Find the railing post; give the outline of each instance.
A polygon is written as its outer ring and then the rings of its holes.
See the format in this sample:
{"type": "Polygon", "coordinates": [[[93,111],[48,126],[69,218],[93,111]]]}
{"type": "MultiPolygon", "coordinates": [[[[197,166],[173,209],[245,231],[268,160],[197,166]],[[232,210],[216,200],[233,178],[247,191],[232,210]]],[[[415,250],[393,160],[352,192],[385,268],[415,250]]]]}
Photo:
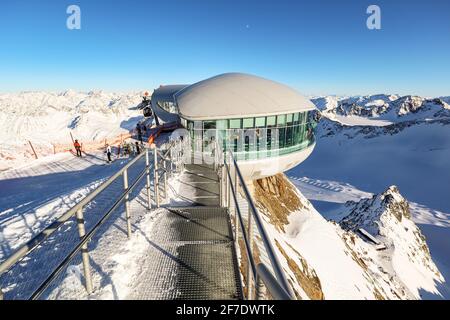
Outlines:
{"type": "Polygon", "coordinates": [[[255,294],[255,299],[258,300],[264,300],[265,296],[265,290],[264,284],[260,276],[257,273],[256,277],[255,294]]]}
{"type": "MultiPolygon", "coordinates": [[[[81,250],[83,265],[84,274],[85,278],[86,290],[88,294],[91,294],[93,290],[92,280],[90,270],[89,254],[88,250],[88,246],[87,242],[82,246],[81,250]]],[[[85,235],[86,234],[83,213],[83,208],[80,208],[77,212],[76,214],[78,230],[79,236],[81,240],[85,235]]]]}
{"type": "MultiPolygon", "coordinates": [[[[236,246],[238,246],[238,242],[237,244],[239,233],[239,220],[237,206],[238,205],[236,202],[235,207],[235,223],[234,221],[235,227],[235,236],[236,246]]],[[[234,184],[234,191],[236,196],[236,200],[240,199],[239,198],[239,194],[238,189],[239,188],[238,184],[238,180],[237,171],[235,167],[234,184]]]]}
{"type": "Polygon", "coordinates": [[[231,193],[231,184],[230,180],[228,176],[228,173],[230,169],[230,165],[229,164],[231,162],[228,162],[228,166],[226,169],[225,174],[225,178],[227,182],[227,206],[231,211],[231,198],[232,200],[231,193]]]}
{"type": "Polygon", "coordinates": [[[221,208],[223,203],[222,199],[223,185],[222,186],[223,180],[223,171],[221,166],[218,171],[219,185],[219,205],[221,208]]]}
{"type": "Polygon", "coordinates": [[[150,180],[150,163],[149,158],[148,149],[146,149],[146,169],[147,167],[146,174],[146,182],[147,198],[147,202],[148,210],[152,209],[151,208],[151,199],[150,180]]]}
{"type": "MultiPolygon", "coordinates": [[[[252,255],[253,249],[252,224],[252,215],[250,206],[249,204],[248,211],[247,221],[248,223],[248,228],[247,237],[249,246],[249,250],[252,255]]],[[[252,300],[253,298],[253,289],[252,291],[253,283],[253,277],[251,265],[252,264],[248,263],[247,268],[247,292],[248,300],[252,300]]]]}
{"type": "Polygon", "coordinates": [[[165,159],[163,163],[164,165],[164,197],[166,201],[168,199],[167,190],[167,172],[168,174],[167,168],[167,164],[165,159]]]}
{"type": "MultiPolygon", "coordinates": [[[[126,214],[127,230],[127,235],[129,239],[131,236],[131,216],[129,206],[129,194],[128,191],[125,197],[125,210],[126,214]]],[[[125,169],[123,173],[123,180],[124,190],[127,191],[129,186],[128,183],[128,169],[125,169]]]]}
{"type": "Polygon", "coordinates": [[[158,165],[158,158],[156,146],[154,148],[154,187],[155,199],[156,207],[159,208],[160,206],[159,192],[158,165]]]}

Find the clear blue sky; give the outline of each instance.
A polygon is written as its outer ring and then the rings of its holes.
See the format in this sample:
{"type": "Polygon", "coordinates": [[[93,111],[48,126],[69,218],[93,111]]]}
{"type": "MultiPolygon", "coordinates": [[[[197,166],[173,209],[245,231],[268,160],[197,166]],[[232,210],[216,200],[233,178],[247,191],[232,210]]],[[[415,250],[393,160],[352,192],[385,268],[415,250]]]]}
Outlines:
{"type": "Polygon", "coordinates": [[[0,91],[43,90],[59,91],[70,88],[78,90],[102,89],[123,91],[149,89],[168,83],[190,83],[220,73],[234,71],[252,73],[288,84],[306,94],[360,94],[385,93],[416,94],[430,96],[450,95],[450,0],[415,1],[411,0],[340,0],[289,1],[281,0],[174,0],[147,1],[127,0],[39,0],[5,0],[0,2],[0,91]],[[373,31],[366,29],[366,10],[369,4],[378,4],[382,11],[382,31],[373,31]],[[69,4],[80,5],[82,13],[82,29],[74,31],[66,29],[66,10],[69,4]]]}

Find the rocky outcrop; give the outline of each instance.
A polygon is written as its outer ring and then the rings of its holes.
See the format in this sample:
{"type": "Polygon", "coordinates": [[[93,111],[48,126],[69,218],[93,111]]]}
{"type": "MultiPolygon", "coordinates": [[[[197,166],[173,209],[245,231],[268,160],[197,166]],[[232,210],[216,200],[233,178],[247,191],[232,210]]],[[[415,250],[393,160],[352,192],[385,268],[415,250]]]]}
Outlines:
{"type": "Polygon", "coordinates": [[[285,259],[289,267],[295,276],[296,279],[299,284],[308,297],[312,300],[324,300],[324,296],[321,285],[320,280],[315,271],[307,262],[297,250],[287,243],[287,245],[296,253],[296,257],[290,257],[283,248],[277,240],[276,245],[279,251],[285,259]]]}
{"type": "Polygon", "coordinates": [[[294,186],[289,184],[285,183],[285,177],[282,173],[277,175],[262,179],[253,182],[254,196],[259,206],[264,209],[263,212],[270,212],[269,218],[271,223],[284,232],[284,226],[289,224],[288,217],[291,213],[302,209],[304,206],[298,197],[294,186]]]}

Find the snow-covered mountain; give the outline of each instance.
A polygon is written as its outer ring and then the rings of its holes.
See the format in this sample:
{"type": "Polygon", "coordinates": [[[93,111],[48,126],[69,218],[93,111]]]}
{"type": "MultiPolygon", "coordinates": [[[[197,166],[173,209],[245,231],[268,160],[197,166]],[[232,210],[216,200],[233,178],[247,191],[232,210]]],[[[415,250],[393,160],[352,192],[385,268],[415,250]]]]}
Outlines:
{"type": "MultiPolygon", "coordinates": [[[[385,272],[394,271],[393,277],[401,288],[401,292],[407,297],[422,298],[422,291],[438,294],[436,283],[443,283],[444,279],[432,259],[425,237],[413,221],[407,200],[403,198],[396,186],[391,186],[384,192],[374,196],[370,199],[364,199],[356,203],[352,202],[347,203],[350,213],[341,220],[339,224],[345,230],[359,233],[361,229],[376,238],[386,249],[378,254],[378,260],[379,268],[384,268],[385,272]]],[[[355,245],[356,251],[364,256],[361,244],[355,245]]]]}
{"type": "MultiPolygon", "coordinates": [[[[402,298],[450,298],[450,244],[447,240],[450,236],[450,201],[448,197],[450,181],[450,110],[448,96],[432,99],[413,96],[381,95],[352,97],[315,97],[311,99],[321,111],[323,117],[317,128],[317,145],[311,156],[302,164],[288,172],[291,179],[323,217],[338,224],[343,238],[362,264],[378,266],[374,268],[368,268],[375,278],[390,281],[389,287],[395,291],[395,296],[402,298]],[[359,228],[364,229],[388,248],[382,251],[374,251],[373,246],[360,232],[359,228]]],[[[380,293],[387,291],[377,288],[380,293]]]]}
{"type": "Polygon", "coordinates": [[[450,106],[448,97],[429,99],[416,96],[404,96],[379,94],[377,95],[349,97],[350,98],[326,97],[314,98],[313,101],[319,109],[329,116],[335,115],[348,116],[355,116],[380,119],[395,122],[418,119],[425,119],[428,117],[434,117],[438,118],[443,117],[450,117],[450,106]]]}
{"type": "Polygon", "coordinates": [[[71,143],[70,131],[75,138],[85,142],[97,141],[126,132],[134,125],[141,112],[132,108],[139,104],[141,98],[139,93],[120,94],[116,93],[108,93],[101,91],[92,91],[88,93],[83,93],[70,90],[60,93],[38,92],[29,92],[0,94],[0,126],[2,133],[0,140],[0,171],[28,162],[33,159],[33,154],[28,142],[29,140],[36,149],[39,156],[43,156],[53,153],[53,145],[61,143],[71,143]]]}
{"type": "MultiPolygon", "coordinates": [[[[384,121],[386,125],[391,124],[408,121],[428,121],[446,119],[450,119],[450,106],[448,97],[430,99],[417,96],[404,96],[379,94],[368,96],[359,96],[347,98],[331,97],[324,97],[311,99],[326,117],[340,121],[344,115],[350,122],[347,124],[360,124],[357,122],[351,122],[351,120],[363,117],[369,120],[380,120],[384,121]]],[[[366,121],[365,126],[371,123],[366,121]]]]}
{"type": "Polygon", "coordinates": [[[444,280],[431,258],[425,238],[411,219],[407,201],[401,196],[396,187],[390,187],[387,191],[372,198],[346,204],[349,214],[339,223],[326,220],[282,173],[276,176],[254,181],[253,192],[258,208],[266,219],[266,225],[277,251],[282,264],[298,298],[303,299],[418,299],[435,295],[442,297],[439,289],[444,280]],[[376,245],[363,239],[358,232],[359,228],[365,228],[387,247],[380,252],[376,245]]]}

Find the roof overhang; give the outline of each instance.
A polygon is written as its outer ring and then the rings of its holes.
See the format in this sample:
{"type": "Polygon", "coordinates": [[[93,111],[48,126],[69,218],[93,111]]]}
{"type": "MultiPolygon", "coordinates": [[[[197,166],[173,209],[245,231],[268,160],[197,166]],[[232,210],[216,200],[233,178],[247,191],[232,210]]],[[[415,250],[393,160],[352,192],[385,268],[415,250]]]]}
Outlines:
{"type": "Polygon", "coordinates": [[[308,99],[293,89],[282,84],[263,78],[251,75],[239,73],[226,73],[207,79],[186,87],[175,93],[174,97],[179,109],[180,116],[189,120],[206,120],[227,119],[249,117],[267,116],[300,112],[311,110],[316,110],[315,105],[308,99]]]}

